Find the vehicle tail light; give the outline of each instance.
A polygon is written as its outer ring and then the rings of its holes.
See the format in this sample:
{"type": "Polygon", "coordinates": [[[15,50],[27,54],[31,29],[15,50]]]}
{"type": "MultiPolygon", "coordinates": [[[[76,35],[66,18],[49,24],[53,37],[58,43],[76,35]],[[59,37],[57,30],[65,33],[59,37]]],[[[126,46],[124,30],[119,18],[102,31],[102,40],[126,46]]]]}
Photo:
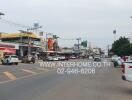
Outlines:
{"type": "Polygon", "coordinates": [[[121,65],[122,71],[124,74],[125,72],[125,65],[123,64],[121,65]]]}
{"type": "Polygon", "coordinates": [[[132,66],[127,67],[130,68],[132,68],[132,66]]]}

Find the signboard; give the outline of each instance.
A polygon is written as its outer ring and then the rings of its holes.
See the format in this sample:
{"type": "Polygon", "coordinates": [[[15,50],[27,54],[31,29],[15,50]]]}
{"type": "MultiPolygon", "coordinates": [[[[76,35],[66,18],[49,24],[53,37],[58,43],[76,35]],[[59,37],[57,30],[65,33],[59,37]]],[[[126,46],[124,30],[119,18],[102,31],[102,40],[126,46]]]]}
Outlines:
{"type": "Polygon", "coordinates": [[[54,39],[53,38],[49,38],[48,41],[48,48],[49,52],[51,50],[53,50],[54,39]]]}

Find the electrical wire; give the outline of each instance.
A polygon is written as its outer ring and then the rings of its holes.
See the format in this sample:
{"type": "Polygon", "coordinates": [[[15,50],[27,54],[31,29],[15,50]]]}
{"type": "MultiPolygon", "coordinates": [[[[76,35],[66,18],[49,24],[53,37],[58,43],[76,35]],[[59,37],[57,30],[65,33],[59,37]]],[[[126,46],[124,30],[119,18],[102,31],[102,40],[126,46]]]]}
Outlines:
{"type": "Polygon", "coordinates": [[[66,40],[73,40],[71,41],[76,40],[78,39],[74,38],[59,38],[57,39],[66,40]]]}
{"type": "Polygon", "coordinates": [[[6,23],[10,25],[14,25],[14,26],[23,28],[30,29],[31,27],[24,25],[13,22],[5,19],[0,19],[1,22],[6,23]]]}

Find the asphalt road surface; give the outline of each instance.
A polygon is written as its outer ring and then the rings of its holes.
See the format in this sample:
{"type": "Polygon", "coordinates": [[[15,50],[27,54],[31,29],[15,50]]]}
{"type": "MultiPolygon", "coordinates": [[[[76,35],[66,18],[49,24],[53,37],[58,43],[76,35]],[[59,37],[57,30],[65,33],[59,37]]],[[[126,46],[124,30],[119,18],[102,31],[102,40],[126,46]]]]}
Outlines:
{"type": "MultiPolygon", "coordinates": [[[[78,73],[66,74],[58,74],[56,70],[58,69],[39,68],[39,64],[19,64],[18,66],[14,65],[0,65],[0,100],[131,100],[132,98],[132,83],[126,82],[121,79],[121,69],[110,66],[95,68],[95,74],[82,74],[78,73]]],[[[108,64],[110,62],[106,60],[105,60],[108,64]]],[[[75,60],[78,61],[84,61],[82,60],[75,60]]]]}

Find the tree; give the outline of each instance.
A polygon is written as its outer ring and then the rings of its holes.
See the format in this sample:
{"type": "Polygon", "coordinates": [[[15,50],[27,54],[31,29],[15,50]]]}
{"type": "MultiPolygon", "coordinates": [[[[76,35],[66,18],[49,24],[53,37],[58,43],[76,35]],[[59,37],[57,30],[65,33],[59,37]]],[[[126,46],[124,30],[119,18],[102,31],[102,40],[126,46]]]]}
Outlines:
{"type": "Polygon", "coordinates": [[[132,53],[132,45],[128,39],[129,38],[121,37],[120,36],[119,40],[116,40],[112,45],[112,49],[110,51],[119,56],[131,55],[132,53]]]}
{"type": "Polygon", "coordinates": [[[81,41],[81,45],[84,47],[87,47],[87,41],[83,41],[82,43],[81,41]]]}

